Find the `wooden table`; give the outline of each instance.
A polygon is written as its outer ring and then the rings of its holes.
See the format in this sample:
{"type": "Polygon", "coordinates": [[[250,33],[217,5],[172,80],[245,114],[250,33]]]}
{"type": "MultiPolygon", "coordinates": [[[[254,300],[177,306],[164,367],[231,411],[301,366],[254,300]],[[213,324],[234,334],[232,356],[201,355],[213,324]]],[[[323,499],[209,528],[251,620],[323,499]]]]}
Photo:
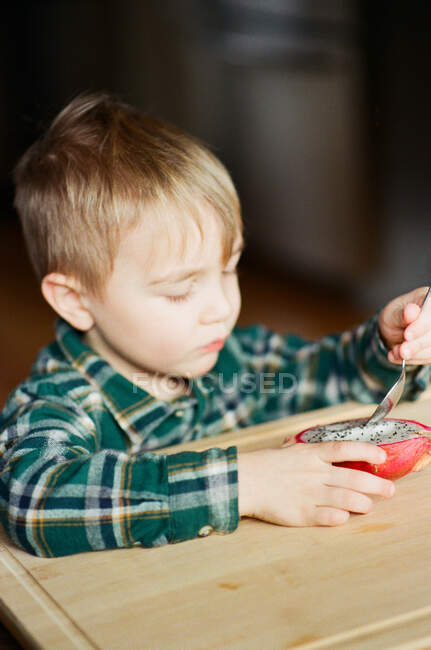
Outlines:
{"type": "MultiPolygon", "coordinates": [[[[75,648],[132,649],[259,648],[325,648],[336,649],[431,648],[431,465],[422,472],[399,479],[393,499],[376,499],[372,513],[352,516],[346,525],[335,528],[284,528],[252,520],[243,520],[235,533],[225,536],[214,534],[209,537],[153,549],[138,548],[90,553],[51,559],[36,558],[14,547],[3,534],[0,540],[0,617],[24,646],[61,649],[75,648]]],[[[349,403],[226,434],[205,443],[201,441],[169,449],[200,449],[213,445],[226,446],[236,443],[241,450],[278,446],[287,434],[294,434],[306,426],[370,414],[373,407],[349,403]]],[[[417,402],[399,405],[393,415],[417,419],[431,426],[431,395],[417,402]]]]}

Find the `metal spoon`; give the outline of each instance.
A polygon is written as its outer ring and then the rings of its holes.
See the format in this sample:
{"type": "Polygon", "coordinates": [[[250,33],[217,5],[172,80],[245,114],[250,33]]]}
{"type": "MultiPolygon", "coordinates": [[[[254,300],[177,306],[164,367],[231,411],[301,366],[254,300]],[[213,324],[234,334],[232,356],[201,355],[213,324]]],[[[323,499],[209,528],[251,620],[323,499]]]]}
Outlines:
{"type": "MultiPolygon", "coordinates": [[[[399,377],[378,406],[365,425],[375,424],[387,416],[390,411],[398,402],[402,395],[404,389],[406,376],[405,367],[405,361],[403,358],[401,372],[399,377]]],[[[421,311],[422,311],[431,293],[431,287],[429,287],[421,307],[421,311]]]]}

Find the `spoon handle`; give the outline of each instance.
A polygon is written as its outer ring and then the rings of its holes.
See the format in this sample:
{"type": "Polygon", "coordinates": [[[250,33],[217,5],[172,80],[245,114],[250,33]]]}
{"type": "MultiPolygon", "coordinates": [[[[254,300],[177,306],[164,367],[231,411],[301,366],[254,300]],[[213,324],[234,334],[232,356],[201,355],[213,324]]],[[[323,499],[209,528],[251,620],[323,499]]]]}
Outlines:
{"type": "Polygon", "coordinates": [[[421,307],[421,311],[422,311],[425,305],[429,298],[431,291],[431,287],[430,285],[426,294],[421,307]]]}

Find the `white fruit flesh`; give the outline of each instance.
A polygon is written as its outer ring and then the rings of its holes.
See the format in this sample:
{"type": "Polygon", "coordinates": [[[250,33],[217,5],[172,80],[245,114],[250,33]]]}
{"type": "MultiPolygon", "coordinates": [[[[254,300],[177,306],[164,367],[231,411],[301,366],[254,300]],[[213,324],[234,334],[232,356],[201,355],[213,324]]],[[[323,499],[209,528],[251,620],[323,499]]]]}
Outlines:
{"type": "Polygon", "coordinates": [[[371,442],[375,444],[385,444],[402,441],[413,438],[420,437],[421,432],[417,430],[421,428],[419,424],[415,422],[392,420],[382,420],[379,424],[366,425],[367,418],[329,424],[316,427],[304,432],[301,436],[302,442],[318,442],[340,440],[352,440],[366,442],[371,442]]]}

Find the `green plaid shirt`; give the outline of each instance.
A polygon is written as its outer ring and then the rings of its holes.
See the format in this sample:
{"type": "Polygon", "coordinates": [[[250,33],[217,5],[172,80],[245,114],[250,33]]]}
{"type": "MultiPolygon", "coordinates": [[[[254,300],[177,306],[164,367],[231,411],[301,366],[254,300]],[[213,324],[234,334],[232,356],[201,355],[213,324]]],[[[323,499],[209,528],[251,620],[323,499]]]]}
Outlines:
{"type": "MultiPolygon", "coordinates": [[[[132,545],[153,546],[182,541],[213,531],[229,533],[238,526],[236,447],[166,455],[152,450],[186,441],[202,438],[351,399],[366,402],[379,401],[400,370],[386,360],[387,352],[378,334],[376,317],[351,331],[310,342],[294,336],[277,334],[260,325],[234,329],[211,372],[191,382],[190,392],[172,401],[159,400],[118,373],[91,348],[83,344],[80,333],[60,318],[56,325],[56,340],[40,352],[27,379],[12,392],[0,416],[0,520],[13,541],[32,554],[49,557],[132,545]]],[[[409,399],[415,399],[428,384],[430,367],[424,366],[409,371],[406,393],[409,399]]]]}

